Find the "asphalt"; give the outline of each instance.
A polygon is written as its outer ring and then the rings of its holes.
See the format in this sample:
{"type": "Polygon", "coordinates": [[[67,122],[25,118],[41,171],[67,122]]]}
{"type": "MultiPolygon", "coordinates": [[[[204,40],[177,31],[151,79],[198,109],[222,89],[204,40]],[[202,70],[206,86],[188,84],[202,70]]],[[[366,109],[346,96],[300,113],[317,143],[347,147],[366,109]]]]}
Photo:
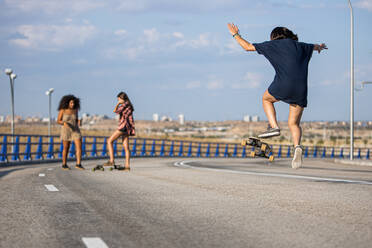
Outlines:
{"type": "Polygon", "coordinates": [[[132,160],[131,172],[117,171],[91,171],[93,167],[103,161],[85,161],[86,171],[81,171],[73,168],[69,171],[62,171],[59,164],[48,164],[21,166],[0,167],[0,247],[272,247],[372,247],[372,167],[340,164],[322,160],[306,160],[302,168],[294,170],[289,167],[290,161],[283,158],[272,163],[262,159],[193,159],[171,158],[165,159],[148,158],[132,160]],[[49,191],[45,185],[52,185],[59,191],[49,191]],[[89,243],[86,238],[96,238],[89,243]]]}

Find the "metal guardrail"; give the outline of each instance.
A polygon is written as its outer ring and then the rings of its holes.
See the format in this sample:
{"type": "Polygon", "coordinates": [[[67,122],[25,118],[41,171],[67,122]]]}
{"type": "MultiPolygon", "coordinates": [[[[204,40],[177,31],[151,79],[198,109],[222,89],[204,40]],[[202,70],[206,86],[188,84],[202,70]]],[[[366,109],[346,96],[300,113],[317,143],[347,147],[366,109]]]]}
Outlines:
{"type": "MultiPolygon", "coordinates": [[[[196,142],[177,140],[145,139],[143,138],[130,138],[131,157],[196,157],[215,158],[222,157],[243,158],[248,157],[250,150],[238,144],[232,143],[196,142]]],[[[35,161],[58,159],[62,158],[63,145],[58,136],[36,135],[18,135],[0,134],[0,142],[1,146],[0,153],[0,164],[5,163],[35,161]]],[[[102,158],[108,157],[107,144],[107,137],[103,136],[84,136],[82,139],[82,155],[83,159],[102,158]]],[[[304,158],[344,158],[350,155],[348,147],[306,146],[304,152],[304,158]]],[[[272,145],[273,152],[275,157],[285,157],[290,158],[293,154],[293,147],[286,145],[272,145]]],[[[355,148],[354,153],[355,157],[359,159],[370,159],[370,148],[355,148]]],[[[124,149],[118,149],[118,143],[114,142],[114,156],[125,157],[124,149]]],[[[72,142],[69,153],[69,158],[75,158],[75,144],[72,142]]]]}

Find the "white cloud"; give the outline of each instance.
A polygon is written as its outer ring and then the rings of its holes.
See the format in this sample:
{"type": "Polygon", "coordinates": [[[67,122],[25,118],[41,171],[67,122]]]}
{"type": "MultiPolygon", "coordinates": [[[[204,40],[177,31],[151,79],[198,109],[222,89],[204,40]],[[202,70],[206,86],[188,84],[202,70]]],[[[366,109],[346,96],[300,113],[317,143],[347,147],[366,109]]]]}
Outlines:
{"type": "Polygon", "coordinates": [[[160,38],[160,34],[157,30],[156,28],[151,28],[153,29],[144,30],[143,32],[146,38],[147,42],[152,43],[153,43],[159,40],[160,38]]]}
{"type": "Polygon", "coordinates": [[[173,32],[172,36],[173,34],[173,37],[177,38],[182,39],[184,38],[184,34],[180,32],[173,32]]]}
{"type": "Polygon", "coordinates": [[[23,25],[16,28],[17,33],[23,36],[22,38],[11,39],[9,42],[14,45],[24,48],[32,49],[43,50],[57,51],[65,47],[69,47],[78,46],[82,45],[96,33],[96,28],[92,25],[59,25],[61,26],[53,25],[23,25]]]}
{"type": "Polygon", "coordinates": [[[211,41],[209,38],[209,34],[207,33],[203,33],[205,34],[200,34],[198,38],[190,41],[190,43],[189,43],[191,47],[196,48],[207,47],[205,46],[211,45],[212,42],[211,41]]]}
{"type": "Polygon", "coordinates": [[[372,0],[360,0],[362,1],[357,1],[359,2],[355,3],[355,6],[361,8],[366,9],[370,11],[372,11],[372,0]]]}
{"type": "Polygon", "coordinates": [[[126,36],[128,32],[127,31],[123,29],[118,29],[120,30],[117,30],[113,33],[117,36],[123,37],[126,36]]]}
{"type": "Polygon", "coordinates": [[[241,82],[237,83],[233,83],[231,87],[234,89],[253,89],[258,88],[261,84],[262,80],[262,76],[260,74],[249,72],[247,72],[243,78],[243,79],[241,82]]]}
{"type": "Polygon", "coordinates": [[[212,90],[217,90],[222,89],[224,88],[224,84],[222,80],[216,79],[213,80],[208,82],[206,86],[207,89],[212,90]]]}
{"type": "Polygon", "coordinates": [[[192,89],[201,88],[201,82],[199,81],[193,81],[186,84],[186,89],[192,89]]]}
{"type": "Polygon", "coordinates": [[[14,8],[23,12],[43,12],[47,14],[57,14],[61,12],[78,13],[87,11],[101,7],[105,6],[105,1],[99,0],[50,0],[47,1],[43,0],[5,0],[6,5],[12,8],[14,8]]]}

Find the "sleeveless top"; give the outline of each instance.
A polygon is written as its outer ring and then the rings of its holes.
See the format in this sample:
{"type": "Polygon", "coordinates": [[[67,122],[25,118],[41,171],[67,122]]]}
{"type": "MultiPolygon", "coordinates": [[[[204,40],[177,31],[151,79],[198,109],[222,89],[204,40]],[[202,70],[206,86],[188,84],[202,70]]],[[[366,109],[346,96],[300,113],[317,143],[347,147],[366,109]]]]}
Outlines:
{"type": "Polygon", "coordinates": [[[65,141],[71,141],[82,138],[81,137],[81,135],[80,130],[78,125],[78,121],[76,117],[76,114],[63,114],[62,121],[66,123],[68,125],[66,126],[62,126],[61,131],[61,139],[65,141]]]}

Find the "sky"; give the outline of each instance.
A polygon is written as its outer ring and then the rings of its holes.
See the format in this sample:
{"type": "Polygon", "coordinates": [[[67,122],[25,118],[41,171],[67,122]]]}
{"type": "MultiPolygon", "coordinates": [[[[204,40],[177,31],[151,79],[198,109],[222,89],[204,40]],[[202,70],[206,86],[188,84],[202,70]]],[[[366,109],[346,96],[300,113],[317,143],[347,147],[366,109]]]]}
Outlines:
{"type": "MultiPolygon", "coordinates": [[[[350,11],[346,0],[310,0],[258,0],[190,0],[186,1],[170,0],[0,0],[0,115],[10,115],[10,90],[9,79],[4,72],[4,68],[12,68],[17,75],[15,82],[15,115],[30,116],[48,116],[48,97],[44,94],[50,87],[55,89],[52,99],[53,117],[57,116],[57,105],[62,95],[73,94],[81,99],[81,113],[104,114],[113,117],[112,110],[116,102],[116,95],[121,91],[126,91],[135,106],[135,119],[151,119],[153,112],[175,118],[182,113],[189,120],[213,121],[240,120],[246,115],[257,115],[262,119],[266,119],[260,98],[274,78],[274,70],[266,59],[255,52],[245,52],[231,36],[227,28],[227,23],[232,22],[239,26],[241,36],[251,43],[268,41],[271,30],[277,26],[284,26],[294,31],[301,41],[309,43],[326,43],[329,49],[320,54],[314,53],[309,66],[309,79],[308,106],[304,111],[303,120],[350,120],[350,11]]],[[[360,87],[361,81],[372,81],[372,44],[371,40],[372,0],[354,0],[355,32],[355,87],[360,87]]],[[[371,100],[372,85],[366,85],[363,90],[355,92],[355,120],[372,120],[371,100]]],[[[286,120],[288,113],[288,104],[276,103],[278,120],[286,120]]]]}

